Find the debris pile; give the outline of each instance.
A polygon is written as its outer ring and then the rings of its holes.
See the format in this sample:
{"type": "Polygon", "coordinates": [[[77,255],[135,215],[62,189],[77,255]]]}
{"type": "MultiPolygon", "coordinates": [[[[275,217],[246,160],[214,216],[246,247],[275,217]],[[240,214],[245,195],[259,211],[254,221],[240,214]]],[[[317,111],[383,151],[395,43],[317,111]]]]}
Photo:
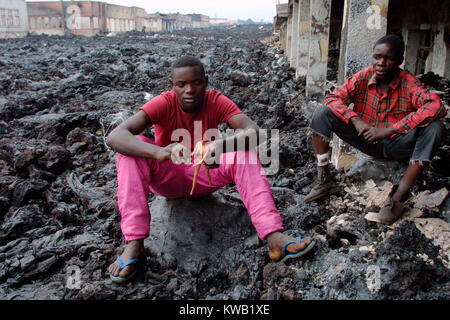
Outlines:
{"type": "MultiPolygon", "coordinates": [[[[354,170],[353,164],[335,171],[335,178],[342,188],[335,194],[320,202],[305,204],[303,198],[310,190],[316,171],[307,121],[302,114],[304,86],[278,48],[265,40],[273,34],[269,27],[244,26],[175,31],[167,34],[146,34],[135,32],[114,36],[77,37],[38,36],[0,41],[0,262],[0,299],[392,299],[449,299],[449,263],[448,196],[449,175],[448,168],[450,139],[448,134],[431,167],[415,188],[407,207],[416,213],[392,228],[365,220],[365,214],[376,207],[392,186],[382,181],[368,181],[364,164],[354,170]],[[116,201],[115,153],[106,146],[105,137],[116,125],[134,113],[149,99],[170,88],[168,78],[171,63],[182,54],[194,54],[204,62],[211,87],[222,91],[263,128],[280,130],[279,172],[269,176],[277,206],[281,212],[286,233],[295,236],[314,236],[317,242],[315,249],[304,257],[279,265],[269,260],[266,243],[258,239],[235,187],[229,186],[200,201],[184,199],[170,200],[151,195],[149,201],[152,213],[151,236],[145,242],[149,255],[136,278],[128,284],[118,285],[110,281],[107,269],[124,247],[116,201]]],[[[152,129],[144,133],[152,137],[152,129]]]]}

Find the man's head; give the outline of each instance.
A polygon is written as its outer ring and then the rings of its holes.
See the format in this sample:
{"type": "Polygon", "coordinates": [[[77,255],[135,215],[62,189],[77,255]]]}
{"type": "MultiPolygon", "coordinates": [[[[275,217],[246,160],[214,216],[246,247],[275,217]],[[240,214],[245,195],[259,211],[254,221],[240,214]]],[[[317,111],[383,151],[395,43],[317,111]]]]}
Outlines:
{"type": "Polygon", "coordinates": [[[386,35],[378,40],[375,44],[373,50],[372,63],[375,71],[375,75],[378,80],[385,81],[390,81],[393,77],[398,69],[398,67],[403,61],[403,54],[405,49],[405,45],[401,37],[394,35],[386,35]]]}
{"type": "Polygon", "coordinates": [[[204,67],[200,60],[192,56],[181,56],[173,65],[170,80],[172,87],[183,110],[188,113],[192,113],[201,109],[207,85],[208,79],[205,74],[204,67]]]}

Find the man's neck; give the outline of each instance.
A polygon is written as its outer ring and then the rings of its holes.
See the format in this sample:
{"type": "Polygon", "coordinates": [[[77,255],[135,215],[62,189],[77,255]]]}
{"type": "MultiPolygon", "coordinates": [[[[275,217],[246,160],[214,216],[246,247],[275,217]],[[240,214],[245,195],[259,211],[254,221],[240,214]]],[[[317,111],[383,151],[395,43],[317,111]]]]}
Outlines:
{"type": "Polygon", "coordinates": [[[377,84],[380,88],[386,88],[391,84],[399,70],[400,69],[397,69],[389,75],[384,78],[380,79],[377,78],[376,80],[377,84]]]}

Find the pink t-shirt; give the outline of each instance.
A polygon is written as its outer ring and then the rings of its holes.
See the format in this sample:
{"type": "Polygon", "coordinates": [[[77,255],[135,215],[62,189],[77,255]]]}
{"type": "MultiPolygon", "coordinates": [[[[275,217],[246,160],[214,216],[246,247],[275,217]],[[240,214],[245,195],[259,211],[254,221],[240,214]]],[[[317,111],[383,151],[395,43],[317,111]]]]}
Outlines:
{"type": "Polygon", "coordinates": [[[175,142],[179,142],[189,147],[193,150],[195,143],[201,140],[209,141],[215,139],[210,136],[218,137],[218,125],[222,123],[226,123],[231,117],[242,112],[231,100],[218,91],[214,90],[207,90],[205,94],[203,106],[198,112],[192,113],[187,113],[183,111],[173,90],[160,94],[143,105],[140,109],[144,111],[149,117],[155,128],[155,143],[160,146],[164,147],[175,142]],[[188,141],[190,137],[190,145],[188,141]]]}

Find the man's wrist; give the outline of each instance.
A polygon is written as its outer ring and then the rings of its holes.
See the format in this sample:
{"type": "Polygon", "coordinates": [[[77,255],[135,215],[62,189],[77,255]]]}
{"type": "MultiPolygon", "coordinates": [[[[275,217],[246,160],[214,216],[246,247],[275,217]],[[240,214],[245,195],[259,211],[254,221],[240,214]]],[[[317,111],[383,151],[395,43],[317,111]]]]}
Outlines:
{"type": "Polygon", "coordinates": [[[150,151],[149,158],[154,159],[160,159],[164,157],[164,158],[171,153],[170,149],[166,147],[156,146],[154,147],[157,147],[150,151]]]}
{"type": "Polygon", "coordinates": [[[394,128],[393,126],[388,128],[390,131],[389,130],[390,134],[391,135],[396,134],[397,133],[397,129],[396,131],[395,127],[394,128]]]}
{"type": "Polygon", "coordinates": [[[357,116],[354,116],[350,118],[350,122],[354,125],[358,122],[363,120],[361,118],[357,116]]]}

